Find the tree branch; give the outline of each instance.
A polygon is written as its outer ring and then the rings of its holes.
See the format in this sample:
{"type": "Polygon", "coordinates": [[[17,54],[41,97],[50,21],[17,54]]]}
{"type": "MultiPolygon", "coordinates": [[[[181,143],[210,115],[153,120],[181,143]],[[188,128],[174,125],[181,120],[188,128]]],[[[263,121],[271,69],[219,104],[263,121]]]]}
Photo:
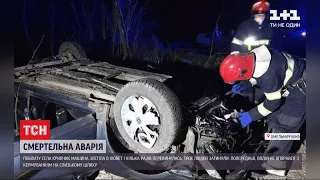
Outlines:
{"type": "MultiPolygon", "coordinates": [[[[18,116],[17,112],[18,108],[19,95],[20,87],[23,82],[22,80],[19,84],[16,95],[14,92],[15,102],[14,110],[15,116],[15,120],[16,128],[14,132],[17,137],[19,130],[18,116]]],[[[39,48],[42,43],[45,36],[46,35],[43,35],[41,40],[37,47],[33,53],[32,57],[29,59],[31,60],[29,60],[27,65],[32,61],[36,53],[36,52],[39,48]]],[[[29,77],[25,80],[27,81],[29,78],[29,77]]]]}
{"type": "Polygon", "coordinates": [[[220,21],[221,14],[223,11],[223,5],[222,3],[221,12],[220,10],[219,15],[216,21],[215,27],[213,32],[212,35],[211,44],[210,53],[209,60],[211,58],[212,54],[213,45],[213,41],[215,36],[215,33],[218,25],[219,19],[220,21]]]}
{"type": "Polygon", "coordinates": [[[33,59],[37,51],[42,43],[45,36],[46,35],[43,35],[41,40],[37,47],[33,53],[31,58],[28,63],[29,64],[33,59]]]}

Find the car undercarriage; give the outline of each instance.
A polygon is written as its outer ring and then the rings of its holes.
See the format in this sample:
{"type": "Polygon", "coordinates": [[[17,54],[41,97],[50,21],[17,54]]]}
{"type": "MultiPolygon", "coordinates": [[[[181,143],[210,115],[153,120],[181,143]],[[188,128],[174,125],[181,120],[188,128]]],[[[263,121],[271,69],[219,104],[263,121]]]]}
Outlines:
{"type": "MultiPolygon", "coordinates": [[[[88,126],[90,132],[86,129],[87,135],[71,138],[82,139],[90,138],[97,139],[107,139],[110,143],[110,151],[119,153],[124,152],[147,153],[161,153],[173,151],[177,152],[200,153],[252,153],[263,152],[267,144],[263,138],[266,124],[262,121],[256,124],[261,128],[242,128],[237,119],[235,111],[228,108],[228,102],[225,97],[216,95],[202,98],[186,104],[181,104],[177,96],[163,83],[172,77],[168,75],[153,73],[117,66],[104,62],[95,62],[85,57],[59,54],[58,56],[48,58],[45,62],[15,68],[15,137],[19,138],[18,130],[19,124],[18,119],[34,120],[49,119],[51,123],[51,129],[58,129],[72,123],[88,126]],[[87,115],[95,119],[89,122],[83,120],[87,115]]],[[[249,172],[240,172],[207,170],[206,174],[213,178],[224,179],[228,176],[234,176],[241,180],[247,178],[249,172]]],[[[15,176],[21,176],[26,173],[15,168],[15,176]]],[[[128,176],[141,178],[143,173],[139,172],[139,177],[137,174],[128,176]]],[[[51,135],[52,140],[60,137],[56,135],[51,135]]],[[[169,173],[180,174],[184,172],[173,171],[169,173]]],[[[17,151],[15,157],[20,156],[17,151]]],[[[193,176],[200,177],[199,173],[193,176]]],[[[143,177],[152,178],[152,175],[143,177]]]]}

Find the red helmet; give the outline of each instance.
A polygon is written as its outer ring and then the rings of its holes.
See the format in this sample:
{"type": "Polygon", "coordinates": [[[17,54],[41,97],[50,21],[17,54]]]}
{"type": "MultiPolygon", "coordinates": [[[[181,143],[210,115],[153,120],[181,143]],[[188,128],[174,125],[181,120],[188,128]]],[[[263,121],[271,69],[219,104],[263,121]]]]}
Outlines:
{"type": "Polygon", "coordinates": [[[232,84],[236,82],[237,81],[243,80],[247,80],[251,78],[253,74],[255,65],[255,57],[254,53],[250,52],[252,53],[242,54],[233,54],[229,55],[221,62],[220,69],[220,74],[225,83],[232,84]]]}
{"type": "Polygon", "coordinates": [[[268,2],[265,0],[258,0],[252,7],[252,11],[250,12],[255,13],[267,13],[269,10],[270,5],[269,2],[268,2]]]}

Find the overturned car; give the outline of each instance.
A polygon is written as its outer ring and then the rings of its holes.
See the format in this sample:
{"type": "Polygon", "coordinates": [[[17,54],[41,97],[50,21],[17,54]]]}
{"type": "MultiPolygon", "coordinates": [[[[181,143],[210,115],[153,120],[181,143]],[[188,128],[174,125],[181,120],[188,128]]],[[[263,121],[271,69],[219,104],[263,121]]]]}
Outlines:
{"type": "MultiPolygon", "coordinates": [[[[15,126],[16,130],[15,149],[15,177],[20,178],[30,177],[35,179],[60,178],[72,177],[77,178],[91,178],[97,175],[98,170],[87,172],[69,170],[56,172],[46,170],[38,171],[24,171],[20,170],[19,148],[18,119],[51,119],[51,139],[106,139],[109,152],[120,153],[128,152],[141,153],[170,153],[174,152],[201,153],[248,153],[263,152],[266,144],[263,140],[263,130],[259,131],[257,136],[251,128],[242,128],[237,120],[235,110],[228,109],[228,103],[224,98],[217,95],[203,98],[183,105],[176,95],[165,83],[172,76],[143,71],[114,65],[106,62],[95,62],[87,58],[82,48],[76,43],[66,42],[59,48],[59,54],[48,61],[15,68],[15,126]]],[[[147,172],[143,171],[135,171],[119,161],[119,167],[106,167],[106,171],[126,178],[149,179],[190,179],[213,178],[220,179],[230,177],[244,179],[249,176],[249,172],[245,171],[236,172],[232,171],[222,171],[208,170],[204,172],[188,172],[175,170],[147,172]]]]}

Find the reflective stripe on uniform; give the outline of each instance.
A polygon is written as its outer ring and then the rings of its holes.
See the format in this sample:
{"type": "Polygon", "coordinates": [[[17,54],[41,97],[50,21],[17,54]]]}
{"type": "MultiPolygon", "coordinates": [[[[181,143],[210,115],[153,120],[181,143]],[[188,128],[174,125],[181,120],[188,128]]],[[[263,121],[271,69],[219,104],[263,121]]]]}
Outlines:
{"type": "MultiPolygon", "coordinates": [[[[295,63],[291,55],[284,53],[282,53],[286,59],[287,61],[287,66],[288,66],[285,74],[285,78],[282,87],[278,90],[274,92],[268,93],[264,93],[267,99],[271,101],[274,100],[278,100],[282,98],[280,97],[284,97],[288,96],[288,91],[285,92],[287,93],[282,93],[282,90],[286,85],[293,75],[294,69],[294,63],[295,63]]],[[[273,112],[265,108],[263,103],[262,103],[257,106],[258,111],[261,115],[266,116],[273,112]]]]}
{"type": "Polygon", "coordinates": [[[270,41],[266,39],[267,40],[259,40],[259,45],[269,45],[270,41]]]}
{"type": "Polygon", "coordinates": [[[243,43],[244,42],[234,37],[232,41],[233,44],[242,45],[243,43]]]}
{"type": "Polygon", "coordinates": [[[282,94],[282,97],[288,97],[288,96],[290,93],[286,88],[282,94]]]}
{"type": "Polygon", "coordinates": [[[229,54],[239,54],[241,52],[239,51],[234,51],[229,54]]]}
{"type": "Polygon", "coordinates": [[[272,100],[276,100],[281,99],[282,95],[281,93],[281,89],[277,90],[279,91],[268,93],[264,93],[267,99],[271,101],[272,100]]]}
{"type": "Polygon", "coordinates": [[[262,103],[258,105],[257,108],[259,113],[263,116],[267,116],[272,113],[271,111],[264,107],[264,103],[262,103]]]}
{"type": "Polygon", "coordinates": [[[288,82],[291,78],[293,76],[294,68],[294,61],[291,56],[291,55],[284,53],[282,53],[285,57],[287,61],[288,67],[286,71],[285,78],[283,84],[283,86],[286,86],[288,82]]]}
{"type": "Polygon", "coordinates": [[[254,86],[258,83],[257,82],[256,79],[252,78],[250,78],[249,81],[253,87],[254,86]]]}
{"type": "Polygon", "coordinates": [[[248,46],[256,46],[265,45],[269,45],[270,41],[267,39],[261,39],[263,40],[259,40],[248,42],[244,41],[243,45],[244,44],[248,46]]]}

